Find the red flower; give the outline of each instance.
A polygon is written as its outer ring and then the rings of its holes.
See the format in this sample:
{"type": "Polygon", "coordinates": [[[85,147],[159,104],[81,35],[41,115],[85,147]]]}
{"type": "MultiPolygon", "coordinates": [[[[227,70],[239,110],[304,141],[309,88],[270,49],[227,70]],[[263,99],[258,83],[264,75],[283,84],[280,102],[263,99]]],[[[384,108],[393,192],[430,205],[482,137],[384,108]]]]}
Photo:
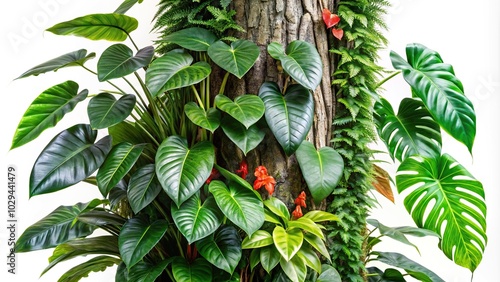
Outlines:
{"type": "Polygon", "coordinates": [[[296,205],[296,207],[294,211],[292,213],[293,218],[296,219],[297,219],[303,216],[302,212],[301,207],[300,205],[296,205]]]}
{"type": "Polygon", "coordinates": [[[246,161],[245,160],[241,160],[243,161],[240,163],[240,167],[237,171],[236,169],[236,173],[240,174],[241,178],[245,179],[248,173],[248,166],[246,161]]]}
{"type": "Polygon", "coordinates": [[[210,184],[211,180],[213,180],[213,178],[217,176],[218,173],[217,169],[213,168],[212,169],[212,170],[208,178],[205,182],[206,184],[210,184]]]}
{"type": "Polygon", "coordinates": [[[257,177],[254,182],[253,186],[255,190],[259,190],[263,185],[271,197],[274,192],[274,188],[276,184],[276,183],[275,179],[271,176],[268,175],[267,170],[264,166],[259,166],[254,170],[254,175],[257,177]]]}
{"type": "Polygon", "coordinates": [[[344,33],[342,29],[337,29],[332,27],[336,25],[340,22],[340,18],[337,14],[332,14],[329,10],[325,8],[322,13],[323,20],[327,28],[331,28],[332,28],[332,31],[333,36],[340,40],[341,39],[342,39],[344,33]]]}
{"type": "Polygon", "coordinates": [[[302,191],[299,196],[295,199],[295,204],[305,208],[307,207],[306,204],[306,195],[304,191],[302,191]]]}

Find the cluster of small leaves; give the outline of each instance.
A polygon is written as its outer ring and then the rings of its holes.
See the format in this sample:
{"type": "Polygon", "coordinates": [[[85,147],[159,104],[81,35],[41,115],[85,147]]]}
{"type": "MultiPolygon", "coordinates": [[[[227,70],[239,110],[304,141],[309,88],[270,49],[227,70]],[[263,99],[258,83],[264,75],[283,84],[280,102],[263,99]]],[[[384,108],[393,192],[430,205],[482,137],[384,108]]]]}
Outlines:
{"type": "Polygon", "coordinates": [[[232,0],[194,0],[190,1],[182,0],[161,0],[158,6],[158,11],[155,16],[156,21],[153,29],[160,33],[157,50],[160,53],[164,53],[176,47],[175,44],[161,40],[163,38],[177,31],[191,27],[203,27],[213,32],[219,37],[227,35],[230,30],[243,31],[242,27],[238,25],[234,19],[235,11],[228,8],[232,0]]]}
{"type": "Polygon", "coordinates": [[[373,113],[373,104],[377,82],[377,75],[381,73],[382,68],[374,63],[377,59],[377,52],[386,44],[386,40],[379,30],[386,28],[382,18],[388,5],[388,1],[362,0],[354,1],[340,1],[337,13],[342,19],[340,27],[344,30],[344,39],[332,50],[337,67],[333,74],[333,82],[336,93],[337,105],[336,115],[333,122],[333,133],[332,140],[334,147],[342,156],[345,162],[344,177],[333,193],[333,199],[327,209],[341,218],[340,222],[332,222],[328,227],[330,242],[330,252],[333,264],[345,281],[363,281],[364,271],[363,259],[365,255],[363,248],[367,213],[370,206],[370,199],[366,193],[371,189],[373,163],[370,161],[373,151],[367,146],[375,140],[376,134],[374,130],[373,113]]]}

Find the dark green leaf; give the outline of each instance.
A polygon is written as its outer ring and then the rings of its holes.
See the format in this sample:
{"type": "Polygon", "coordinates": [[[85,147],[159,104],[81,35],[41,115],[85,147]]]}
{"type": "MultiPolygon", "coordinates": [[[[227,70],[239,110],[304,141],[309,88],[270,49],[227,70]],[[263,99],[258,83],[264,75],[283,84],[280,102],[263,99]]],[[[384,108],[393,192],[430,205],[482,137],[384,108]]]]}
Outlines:
{"type": "Polygon", "coordinates": [[[383,263],[396,267],[404,269],[413,277],[418,276],[420,281],[429,282],[445,282],[440,277],[430,270],[419,264],[409,259],[403,255],[398,253],[388,252],[377,252],[378,257],[377,260],[383,263]]]}
{"type": "Polygon", "coordinates": [[[21,146],[35,139],[45,130],[54,126],[68,113],[72,111],[79,102],[83,101],[87,97],[88,91],[84,90],[78,93],[78,84],[73,81],[66,81],[66,82],[56,85],[44,91],[33,101],[24,114],[17,128],[12,141],[11,149],[21,146]]]}
{"type": "Polygon", "coordinates": [[[256,123],[264,115],[265,107],[263,101],[257,96],[248,94],[239,96],[234,99],[234,102],[226,96],[220,94],[215,97],[215,103],[218,108],[223,111],[227,113],[242,124],[248,129],[252,125],[256,123]]]}
{"type": "Polygon", "coordinates": [[[253,189],[253,187],[247,181],[243,179],[238,175],[231,172],[216,164],[215,163],[215,167],[224,178],[229,181],[235,182],[236,184],[246,188],[251,191],[254,191],[256,196],[260,199],[261,199],[261,197],[259,193],[253,189]]]}
{"type": "Polygon", "coordinates": [[[138,51],[134,57],[132,50],[127,46],[123,44],[116,44],[107,48],[102,54],[98,61],[97,68],[98,77],[99,81],[106,81],[115,78],[119,78],[128,75],[141,68],[150,64],[154,54],[154,49],[152,46],[148,46],[138,51]]]}
{"type": "Polygon", "coordinates": [[[318,277],[316,281],[317,282],[341,282],[342,280],[339,273],[338,272],[333,266],[325,264],[323,264],[321,273],[318,277]]]}
{"type": "Polygon", "coordinates": [[[225,116],[222,120],[221,126],[224,132],[230,140],[238,146],[242,151],[246,155],[250,151],[257,147],[261,143],[265,136],[265,133],[255,124],[249,127],[248,129],[242,124],[230,116],[225,116]]]}
{"type": "Polygon", "coordinates": [[[99,256],[91,259],[72,268],[65,273],[59,278],[58,282],[77,282],[81,280],[81,278],[88,277],[88,274],[92,272],[104,271],[107,268],[121,263],[120,259],[114,257],[104,256],[99,256]]]}
{"type": "Polygon", "coordinates": [[[97,136],[97,131],[91,129],[90,125],[82,124],[78,124],[56,135],[43,150],[35,162],[30,177],[30,197],[37,195],[54,192],[63,189],[79,182],[85,179],[91,175],[100,167],[111,148],[111,139],[108,135],[94,144],[97,136]]]}
{"type": "Polygon", "coordinates": [[[211,264],[202,258],[197,258],[193,263],[188,263],[185,259],[180,257],[176,257],[173,261],[172,266],[172,270],[175,281],[190,282],[201,282],[212,281],[212,269],[211,264]]]}
{"type": "MultiPolygon", "coordinates": [[[[164,260],[155,265],[147,262],[140,262],[133,266],[130,270],[129,276],[127,282],[148,282],[155,281],[161,275],[164,270],[174,259],[170,258],[165,260],[164,260]]],[[[125,282],[124,280],[119,282],[125,282]]]]}
{"type": "Polygon", "coordinates": [[[140,212],[143,208],[150,204],[162,190],[161,186],[157,179],[155,171],[155,164],[149,164],[145,166],[140,168],[131,176],[127,192],[129,202],[133,210],[136,214],[140,212]]]}
{"type": "Polygon", "coordinates": [[[208,49],[208,54],[210,57],[217,65],[241,79],[250,69],[255,63],[259,56],[260,51],[258,46],[254,42],[247,40],[240,40],[242,39],[232,42],[230,46],[222,41],[218,41],[210,45],[208,49]]]}
{"type": "Polygon", "coordinates": [[[212,132],[212,133],[219,127],[221,120],[221,116],[220,111],[215,108],[211,108],[206,111],[201,108],[194,102],[190,102],[184,105],[184,111],[187,117],[195,124],[199,126],[212,132]]]}
{"type": "Polygon", "coordinates": [[[113,225],[121,228],[126,221],[126,219],[119,215],[114,213],[102,210],[92,210],[83,213],[78,216],[78,220],[82,222],[90,225],[94,225],[99,227],[104,226],[113,225]]]}
{"type": "Polygon", "coordinates": [[[170,42],[178,45],[186,49],[193,51],[207,51],[210,45],[211,45],[218,39],[211,31],[198,27],[192,27],[190,28],[186,28],[170,34],[163,38],[162,41],[170,42]]]}
{"type": "Polygon", "coordinates": [[[281,255],[274,245],[275,244],[271,244],[271,245],[264,247],[260,249],[260,261],[263,268],[269,273],[274,269],[279,262],[281,258],[281,255]]]}
{"type": "Polygon", "coordinates": [[[241,238],[234,226],[225,225],[215,232],[215,233],[196,242],[196,247],[201,255],[208,261],[218,268],[232,274],[239,263],[242,255],[241,238]]]}
{"type": "Polygon", "coordinates": [[[136,96],[132,94],[124,95],[117,100],[112,94],[106,93],[101,93],[91,99],[88,105],[87,111],[92,128],[97,129],[103,129],[118,124],[127,118],[132,111],[136,103],[136,96]]]}

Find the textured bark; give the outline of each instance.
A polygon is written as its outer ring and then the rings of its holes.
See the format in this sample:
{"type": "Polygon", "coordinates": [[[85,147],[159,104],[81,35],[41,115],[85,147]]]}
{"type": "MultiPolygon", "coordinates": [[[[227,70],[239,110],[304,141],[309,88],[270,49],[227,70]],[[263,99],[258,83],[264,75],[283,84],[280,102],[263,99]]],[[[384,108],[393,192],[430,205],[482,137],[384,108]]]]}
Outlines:
{"type": "MultiPolygon", "coordinates": [[[[254,41],[260,48],[260,55],[254,67],[240,80],[233,77],[228,81],[225,94],[229,96],[236,96],[246,94],[258,94],[261,84],[266,81],[273,81],[282,87],[285,83],[285,75],[278,70],[276,61],[267,52],[267,45],[272,42],[277,42],[286,47],[289,43],[295,40],[302,40],[307,41],[315,45],[323,61],[323,78],[321,84],[314,92],[315,110],[313,127],[309,133],[307,139],[315,144],[317,148],[330,145],[331,133],[331,126],[333,115],[334,103],[331,85],[331,63],[329,57],[328,38],[321,14],[323,7],[327,7],[327,1],[323,0],[234,0],[231,7],[237,12],[236,21],[247,31],[234,36],[254,41]]],[[[299,167],[294,155],[287,157],[272,134],[267,131],[265,139],[256,150],[250,151],[246,157],[249,167],[249,173],[258,165],[266,166],[270,174],[275,177],[277,183],[274,195],[284,201],[289,207],[293,207],[293,200],[301,191],[306,189],[299,167]]],[[[222,143],[221,157],[229,168],[237,168],[240,161],[245,157],[240,150],[223,136],[219,136],[222,143]]],[[[215,74],[214,80],[220,80],[221,74],[215,74]]],[[[250,173],[247,180],[253,181],[254,175],[250,173]]]]}

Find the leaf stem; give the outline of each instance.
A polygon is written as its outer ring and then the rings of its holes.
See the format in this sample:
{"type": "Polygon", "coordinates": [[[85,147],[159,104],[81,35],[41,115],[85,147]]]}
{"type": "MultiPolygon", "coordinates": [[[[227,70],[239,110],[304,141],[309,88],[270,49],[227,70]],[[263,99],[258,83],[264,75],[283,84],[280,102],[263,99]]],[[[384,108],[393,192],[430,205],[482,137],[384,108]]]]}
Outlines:
{"type": "Polygon", "coordinates": [[[228,72],[225,73],[222,83],[221,82],[221,86],[219,92],[219,94],[224,94],[227,81],[230,73],[228,72]]]}
{"type": "Polygon", "coordinates": [[[394,77],[400,73],[401,73],[401,70],[399,70],[392,73],[392,74],[387,77],[383,79],[378,83],[375,85],[375,89],[377,89],[381,86],[386,82],[394,77]]]}
{"type": "Polygon", "coordinates": [[[191,87],[195,96],[195,97],[197,100],[201,108],[205,111],[205,107],[203,101],[202,101],[196,88],[194,85],[191,85],[191,87]]]}

